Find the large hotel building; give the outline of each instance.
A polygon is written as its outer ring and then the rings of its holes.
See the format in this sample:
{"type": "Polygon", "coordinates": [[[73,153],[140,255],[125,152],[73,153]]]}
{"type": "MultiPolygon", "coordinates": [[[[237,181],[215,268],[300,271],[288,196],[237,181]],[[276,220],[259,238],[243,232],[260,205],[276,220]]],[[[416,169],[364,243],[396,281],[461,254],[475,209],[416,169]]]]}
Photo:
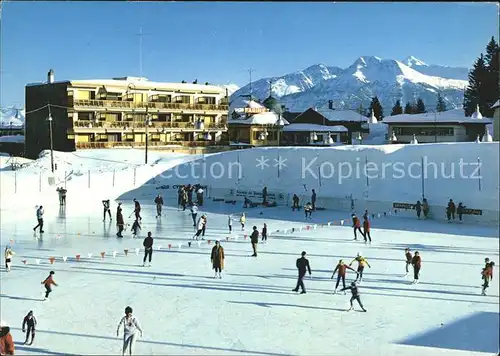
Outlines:
{"type": "Polygon", "coordinates": [[[54,150],[70,152],[80,148],[133,147],[145,145],[147,139],[148,146],[171,146],[194,147],[227,146],[228,142],[227,132],[228,94],[225,88],[208,84],[186,83],[167,83],[151,82],[144,78],[126,77],[103,80],[87,80],[55,81],[52,69],[47,75],[47,82],[28,84],[26,90],[25,153],[27,157],[34,158],[44,149],[50,149],[51,139],[54,150]]]}

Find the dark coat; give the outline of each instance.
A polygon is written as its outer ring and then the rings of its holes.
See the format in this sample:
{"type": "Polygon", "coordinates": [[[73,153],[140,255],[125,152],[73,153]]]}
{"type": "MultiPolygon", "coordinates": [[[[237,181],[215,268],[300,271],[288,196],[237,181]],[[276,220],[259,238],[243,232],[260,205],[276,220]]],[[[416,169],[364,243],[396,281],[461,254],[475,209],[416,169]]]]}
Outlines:
{"type": "Polygon", "coordinates": [[[119,207],[117,208],[116,219],[117,225],[124,225],[124,220],[121,207],[119,207]]]}
{"type": "Polygon", "coordinates": [[[251,235],[250,238],[252,243],[258,243],[259,232],[256,230],[254,230],[251,235]]]}
{"type": "Polygon", "coordinates": [[[143,247],[144,245],[145,249],[151,249],[153,245],[153,238],[149,236],[145,238],[143,242],[143,247]]]}
{"type": "Polygon", "coordinates": [[[305,257],[300,257],[302,258],[297,259],[296,264],[297,270],[298,268],[299,275],[304,276],[306,273],[307,270],[311,275],[311,270],[309,262],[305,257]]]}
{"type": "Polygon", "coordinates": [[[224,260],[225,256],[224,255],[224,251],[223,247],[219,245],[219,247],[215,246],[212,248],[211,255],[211,260],[213,268],[213,269],[217,268],[224,269],[224,260]]]}

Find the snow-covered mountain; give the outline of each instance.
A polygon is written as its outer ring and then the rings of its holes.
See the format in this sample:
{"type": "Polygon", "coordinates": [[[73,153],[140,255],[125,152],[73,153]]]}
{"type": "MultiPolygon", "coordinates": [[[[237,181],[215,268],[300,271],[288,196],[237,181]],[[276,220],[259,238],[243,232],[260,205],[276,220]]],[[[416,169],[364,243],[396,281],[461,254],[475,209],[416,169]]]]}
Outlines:
{"type": "MultiPolygon", "coordinates": [[[[463,99],[463,90],[468,83],[460,78],[452,79],[424,74],[414,68],[431,68],[427,65],[414,57],[409,57],[407,62],[410,66],[396,60],[379,58],[374,56],[364,56],[358,58],[352,65],[345,69],[330,67],[321,64],[310,67],[304,70],[279,77],[261,79],[252,84],[252,92],[254,96],[262,100],[269,96],[269,81],[272,80],[272,95],[280,100],[290,111],[301,111],[314,106],[324,106],[329,100],[333,100],[336,108],[357,108],[361,105],[366,108],[373,96],[378,96],[385,110],[389,110],[397,100],[401,100],[403,106],[406,101],[413,102],[420,97],[429,108],[434,107],[437,99],[438,91],[443,96],[449,108],[456,108],[461,106],[463,99]]],[[[246,85],[234,93],[231,99],[235,104],[239,95],[249,94],[251,85],[246,85]]]]}
{"type": "Polygon", "coordinates": [[[448,79],[453,79],[468,80],[468,75],[469,69],[460,67],[454,67],[435,65],[430,65],[412,56],[410,56],[401,62],[409,67],[420,72],[420,73],[432,76],[435,76],[448,79]]]}
{"type": "Polygon", "coordinates": [[[8,107],[4,108],[0,108],[0,129],[21,128],[23,127],[25,119],[25,111],[22,109],[18,109],[14,107],[8,107]]]}

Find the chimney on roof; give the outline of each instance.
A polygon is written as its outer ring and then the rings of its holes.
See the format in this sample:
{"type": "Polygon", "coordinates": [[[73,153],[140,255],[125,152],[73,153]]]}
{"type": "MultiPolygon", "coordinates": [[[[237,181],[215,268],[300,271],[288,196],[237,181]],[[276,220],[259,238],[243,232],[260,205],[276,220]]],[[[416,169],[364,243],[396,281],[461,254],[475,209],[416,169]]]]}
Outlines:
{"type": "Polygon", "coordinates": [[[328,107],[330,110],[334,110],[333,105],[333,100],[329,100],[328,103],[328,107]]]}
{"type": "Polygon", "coordinates": [[[50,84],[54,83],[54,73],[53,69],[50,69],[47,74],[47,83],[50,84]]]}

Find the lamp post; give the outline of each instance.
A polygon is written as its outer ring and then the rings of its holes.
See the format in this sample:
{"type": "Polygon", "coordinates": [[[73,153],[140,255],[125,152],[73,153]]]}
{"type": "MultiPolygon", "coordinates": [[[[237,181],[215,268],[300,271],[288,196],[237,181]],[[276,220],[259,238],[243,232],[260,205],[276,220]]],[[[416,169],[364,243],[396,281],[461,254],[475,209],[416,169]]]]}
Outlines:
{"type": "Polygon", "coordinates": [[[49,123],[49,134],[50,146],[51,164],[51,170],[53,174],[54,172],[54,165],[53,146],[53,139],[52,122],[53,120],[50,109],[50,103],[48,107],[49,111],[49,115],[47,119],[49,123]]]}

